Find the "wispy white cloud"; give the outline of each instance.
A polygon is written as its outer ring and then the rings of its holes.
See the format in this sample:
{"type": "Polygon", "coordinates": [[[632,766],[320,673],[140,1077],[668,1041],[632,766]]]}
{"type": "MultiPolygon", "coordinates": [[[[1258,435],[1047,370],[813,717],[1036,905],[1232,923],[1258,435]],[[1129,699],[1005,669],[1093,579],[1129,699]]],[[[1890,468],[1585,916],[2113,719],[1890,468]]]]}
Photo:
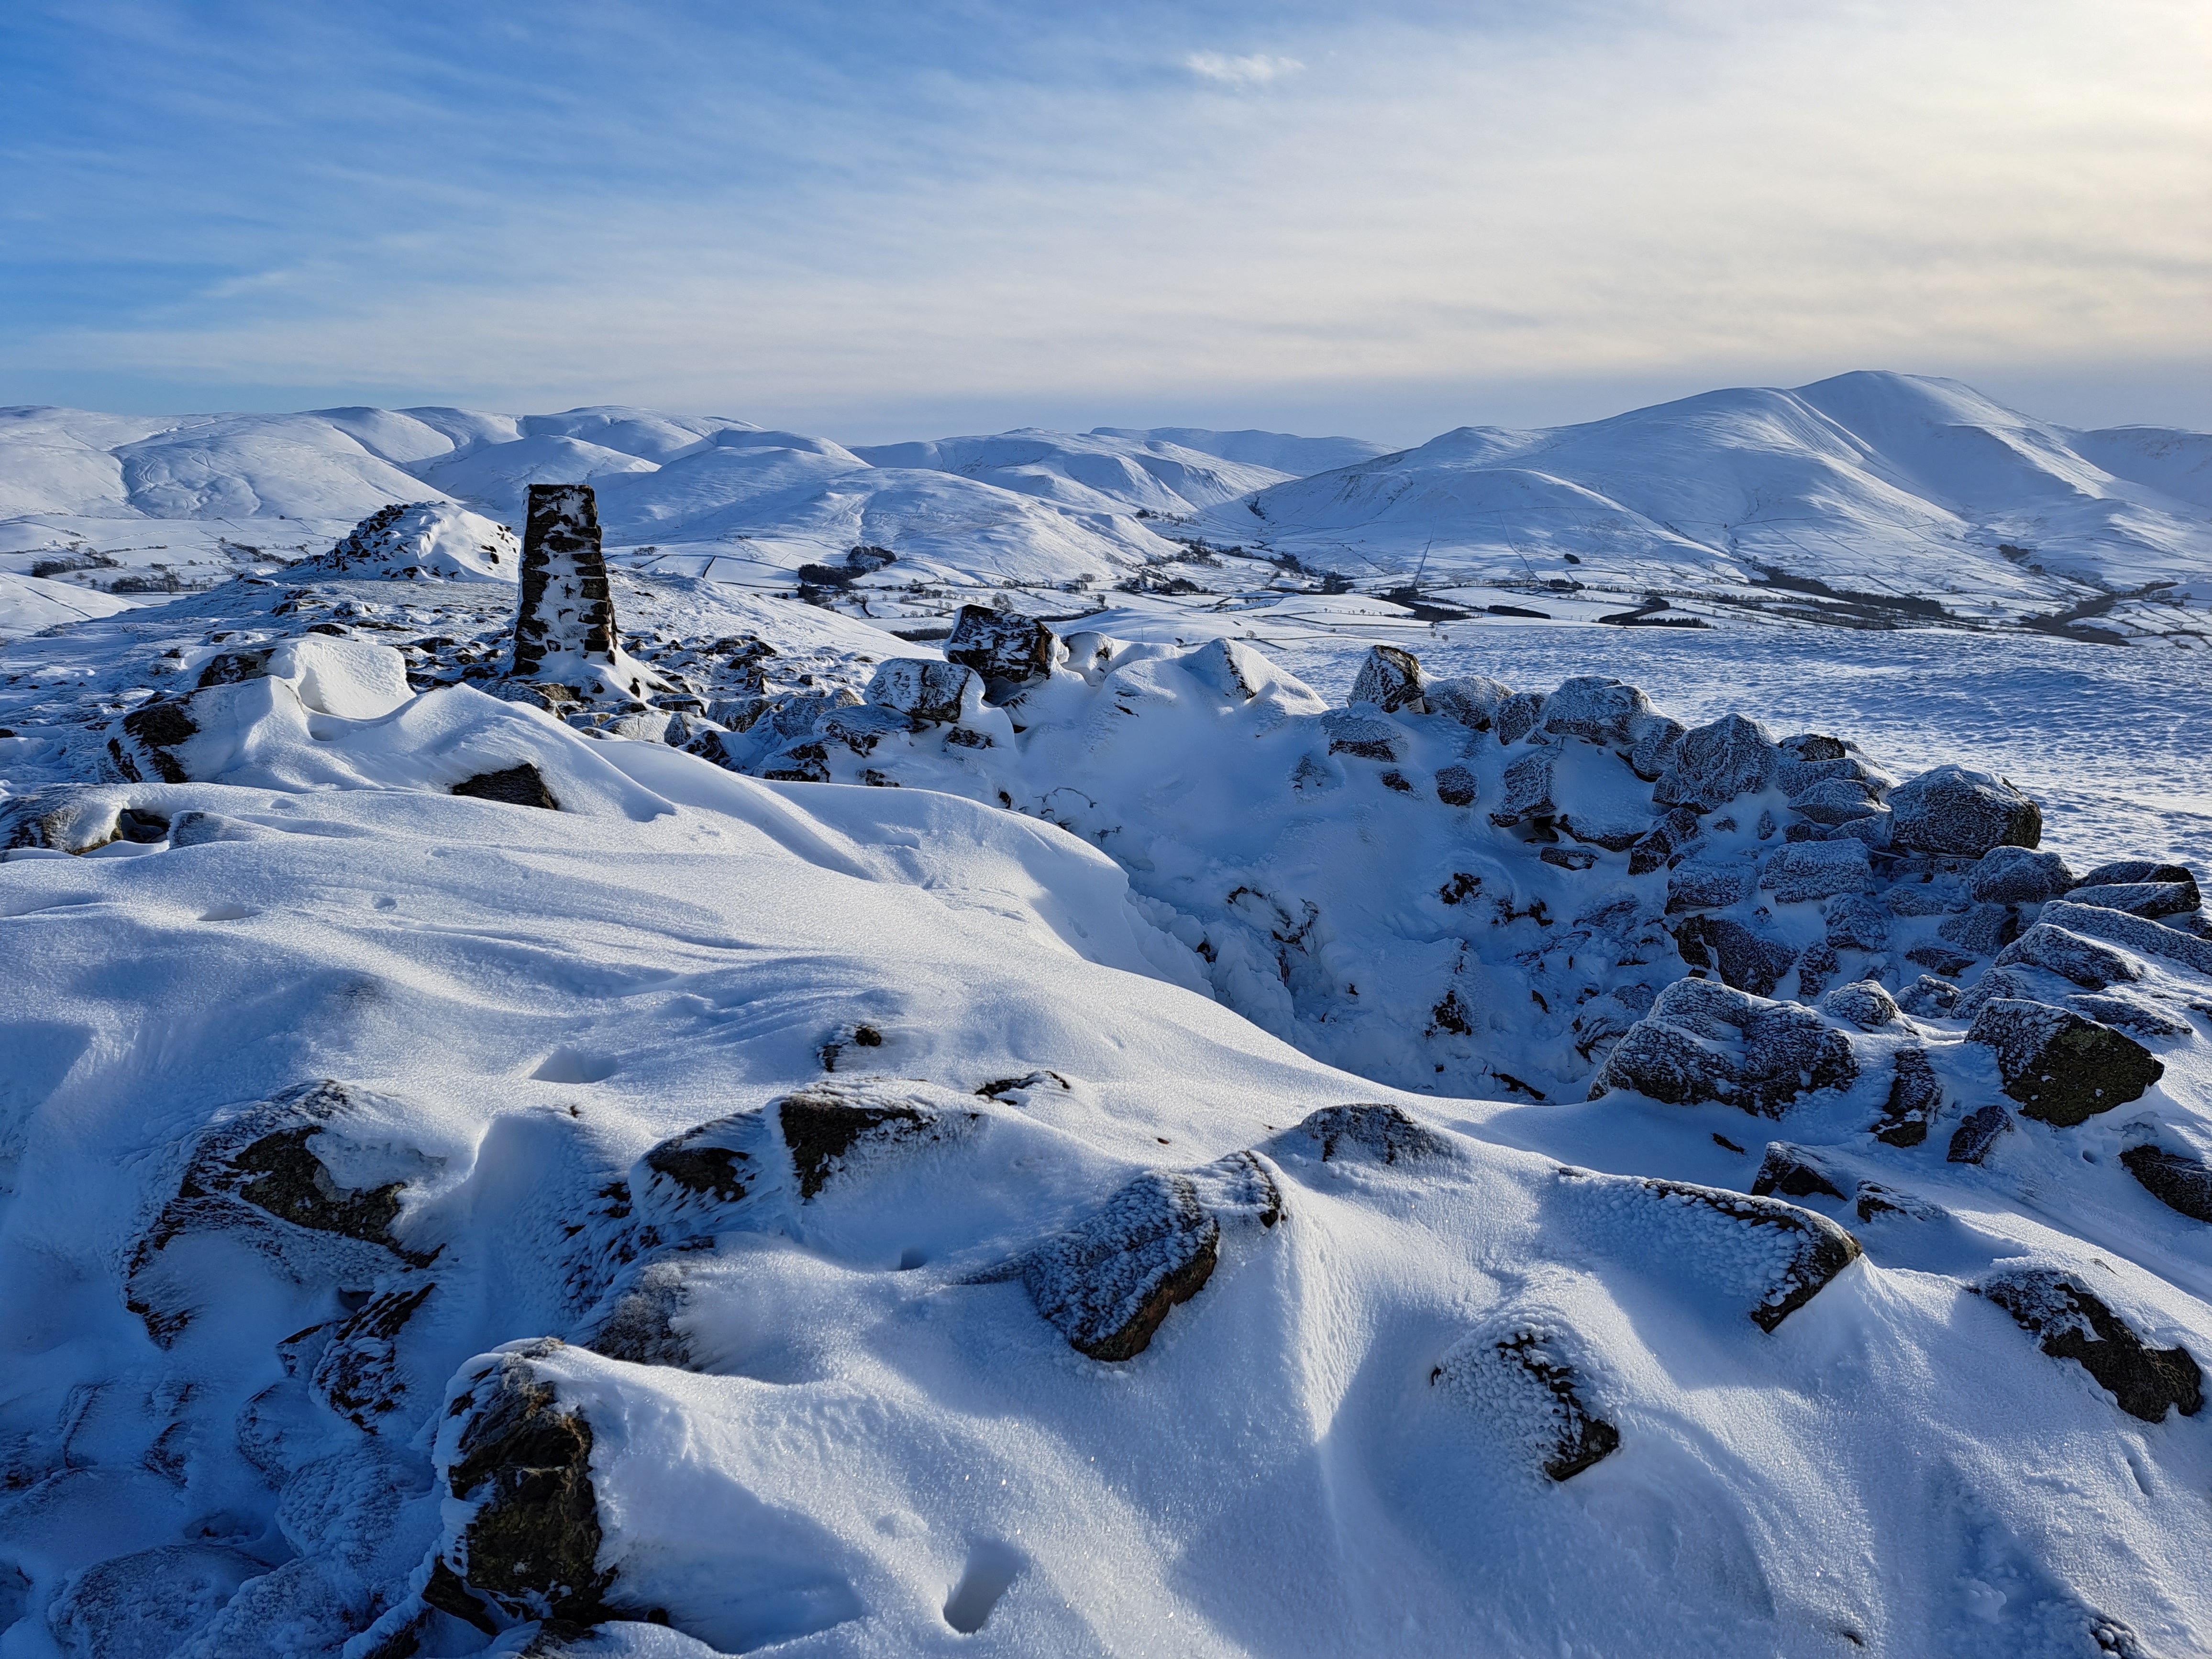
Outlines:
{"type": "Polygon", "coordinates": [[[1259,87],[1302,72],[1306,66],[1298,59],[1283,56],[1263,54],[1233,56],[1213,52],[1192,52],[1183,61],[1187,70],[1205,79],[1236,87],[1259,87]]]}

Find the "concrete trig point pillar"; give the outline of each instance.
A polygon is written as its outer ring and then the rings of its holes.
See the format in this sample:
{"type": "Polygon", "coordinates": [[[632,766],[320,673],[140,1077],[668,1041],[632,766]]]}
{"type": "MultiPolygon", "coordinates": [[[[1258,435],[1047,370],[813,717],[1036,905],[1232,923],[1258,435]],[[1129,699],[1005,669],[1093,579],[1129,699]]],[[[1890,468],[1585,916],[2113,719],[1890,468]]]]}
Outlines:
{"type": "Polygon", "coordinates": [[[608,586],[593,489],[583,484],[530,485],[513,654],[513,674],[519,678],[536,677],[547,657],[574,656],[612,668],[616,659],[615,621],[608,586]]]}

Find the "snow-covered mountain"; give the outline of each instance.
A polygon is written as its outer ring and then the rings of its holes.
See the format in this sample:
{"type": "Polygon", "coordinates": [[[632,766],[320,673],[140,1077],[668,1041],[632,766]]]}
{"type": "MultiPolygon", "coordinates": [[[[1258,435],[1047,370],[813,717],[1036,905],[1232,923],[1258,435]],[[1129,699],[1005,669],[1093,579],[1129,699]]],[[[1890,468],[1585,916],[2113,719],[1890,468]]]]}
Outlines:
{"type": "MultiPolygon", "coordinates": [[[[0,1654],[232,1659],[446,1656],[1517,1654],[2134,1656],[2199,1651],[2212,1629],[2202,1364],[2212,1343],[2212,927],[2175,849],[2212,847],[2212,811],[2183,754],[2147,792],[2145,757],[2202,743],[2212,699],[2190,655],[1986,634],[1844,665],[1815,723],[1784,711],[1836,635],[1437,623],[1428,659],[1321,636],[1290,664],[1215,631],[1042,623],[1012,604],[963,609],[941,645],[641,559],[601,567],[583,491],[540,497],[530,538],[453,505],[382,506],[327,552],[0,650],[0,1654]],[[1954,717],[1943,757],[1856,738],[1999,684],[1990,757],[1954,717]],[[1975,762],[2063,745],[2100,726],[2069,797],[2039,803],[1975,762]],[[1608,669],[1677,647],[1703,702],[1675,719],[1608,669]],[[1569,672],[1507,684],[1506,653],[1560,641],[1569,672]]],[[[694,463],[701,511],[930,471],[846,466],[834,446],[723,426],[599,483],[608,505],[694,463]]],[[[617,420],[533,438],[614,448],[617,420]]]]}

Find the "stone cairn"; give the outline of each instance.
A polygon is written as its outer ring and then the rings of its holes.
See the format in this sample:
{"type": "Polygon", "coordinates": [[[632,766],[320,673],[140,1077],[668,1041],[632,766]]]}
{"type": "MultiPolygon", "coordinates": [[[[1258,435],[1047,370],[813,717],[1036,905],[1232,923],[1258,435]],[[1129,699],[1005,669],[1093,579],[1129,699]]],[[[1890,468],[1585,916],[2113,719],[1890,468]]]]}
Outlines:
{"type": "Polygon", "coordinates": [[[517,678],[536,678],[548,656],[577,656],[611,669],[615,668],[615,623],[603,554],[594,489],[585,484],[530,485],[513,653],[513,674],[517,678]]]}

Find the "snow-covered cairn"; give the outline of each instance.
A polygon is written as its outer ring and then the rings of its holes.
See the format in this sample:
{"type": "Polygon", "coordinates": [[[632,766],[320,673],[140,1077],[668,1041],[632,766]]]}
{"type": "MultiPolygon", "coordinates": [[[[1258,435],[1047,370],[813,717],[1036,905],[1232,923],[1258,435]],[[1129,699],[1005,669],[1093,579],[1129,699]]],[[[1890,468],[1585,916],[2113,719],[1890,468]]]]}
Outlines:
{"type": "Polygon", "coordinates": [[[580,659],[583,663],[610,671],[615,667],[615,621],[603,555],[594,490],[588,484],[530,485],[513,655],[513,673],[519,678],[559,678],[560,659],[580,659]]]}

